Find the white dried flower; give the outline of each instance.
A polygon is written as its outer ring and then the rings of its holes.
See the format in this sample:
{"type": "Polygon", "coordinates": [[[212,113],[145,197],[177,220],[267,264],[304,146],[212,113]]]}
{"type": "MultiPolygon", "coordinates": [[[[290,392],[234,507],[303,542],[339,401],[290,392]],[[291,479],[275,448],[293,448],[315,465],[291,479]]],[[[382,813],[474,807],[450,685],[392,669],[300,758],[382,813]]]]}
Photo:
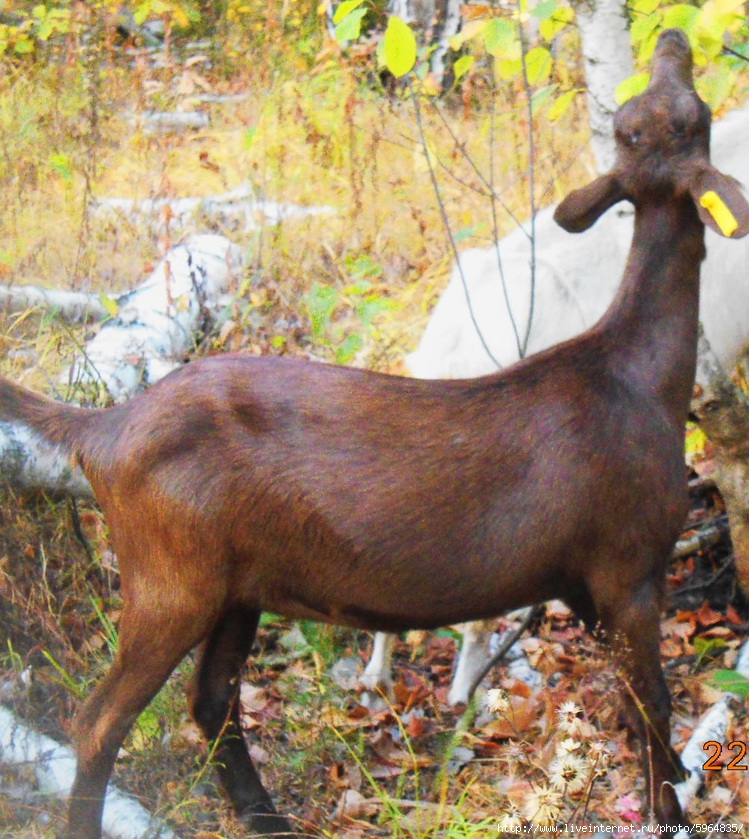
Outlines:
{"type": "Polygon", "coordinates": [[[603,741],[595,741],[589,745],[588,752],[588,758],[595,777],[602,777],[606,775],[610,766],[611,756],[611,752],[603,741]]]}
{"type": "Polygon", "coordinates": [[[567,738],[559,743],[556,750],[557,756],[561,756],[572,753],[579,750],[582,746],[581,742],[572,738],[567,738]]]}
{"type": "Polygon", "coordinates": [[[511,705],[508,692],[502,689],[491,689],[486,692],[485,705],[489,712],[502,716],[507,715],[511,710],[511,705]]]}
{"type": "Polygon", "coordinates": [[[562,797],[558,791],[543,787],[538,789],[529,796],[524,803],[523,811],[528,820],[538,825],[555,825],[561,813],[562,797]]]}
{"type": "Polygon", "coordinates": [[[565,791],[571,795],[581,794],[587,787],[590,774],[590,767],[586,758],[572,753],[566,753],[555,758],[549,766],[549,779],[552,786],[557,789],[565,791]]]}
{"type": "Polygon", "coordinates": [[[582,721],[581,716],[583,712],[581,708],[571,701],[565,701],[559,708],[557,712],[557,719],[560,729],[565,733],[571,735],[581,734],[582,721]]]}
{"type": "Polygon", "coordinates": [[[501,833],[522,833],[524,829],[524,821],[520,812],[516,807],[510,805],[509,810],[500,817],[497,827],[497,831],[501,833]]]}

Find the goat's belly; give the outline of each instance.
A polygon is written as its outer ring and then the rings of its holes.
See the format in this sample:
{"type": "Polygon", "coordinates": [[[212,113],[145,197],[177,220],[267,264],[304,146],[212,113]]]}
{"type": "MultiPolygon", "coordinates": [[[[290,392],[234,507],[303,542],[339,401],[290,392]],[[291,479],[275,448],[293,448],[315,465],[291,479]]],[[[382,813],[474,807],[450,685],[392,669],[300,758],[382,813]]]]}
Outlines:
{"type": "Polygon", "coordinates": [[[482,591],[476,587],[432,587],[433,580],[418,586],[389,586],[374,588],[367,592],[343,583],[335,594],[311,590],[275,592],[273,599],[263,603],[262,608],[295,619],[306,619],[370,630],[396,632],[411,629],[431,629],[452,624],[496,617],[507,611],[561,595],[556,586],[548,586],[542,582],[537,586],[512,586],[502,591],[494,590],[487,579],[482,591]]]}

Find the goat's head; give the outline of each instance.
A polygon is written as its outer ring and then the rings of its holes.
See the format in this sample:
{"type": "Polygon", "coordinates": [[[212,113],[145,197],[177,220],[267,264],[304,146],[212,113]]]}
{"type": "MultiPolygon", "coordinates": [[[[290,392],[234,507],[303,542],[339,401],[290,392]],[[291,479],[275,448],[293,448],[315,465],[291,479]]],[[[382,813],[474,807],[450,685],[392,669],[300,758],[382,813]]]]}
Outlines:
{"type": "Polygon", "coordinates": [[[721,174],[709,161],[710,111],[695,91],[692,75],[692,54],[687,40],[680,30],[671,29],[661,34],[653,57],[650,82],[644,93],[628,101],[617,113],[614,122],[617,147],[617,159],[614,169],[583,188],[572,192],[557,208],[554,219],[569,232],[580,232],[591,226],[601,214],[614,204],[627,198],[637,206],[690,196],[703,223],[725,236],[738,238],[749,233],[749,209],[736,180],[721,174]]]}

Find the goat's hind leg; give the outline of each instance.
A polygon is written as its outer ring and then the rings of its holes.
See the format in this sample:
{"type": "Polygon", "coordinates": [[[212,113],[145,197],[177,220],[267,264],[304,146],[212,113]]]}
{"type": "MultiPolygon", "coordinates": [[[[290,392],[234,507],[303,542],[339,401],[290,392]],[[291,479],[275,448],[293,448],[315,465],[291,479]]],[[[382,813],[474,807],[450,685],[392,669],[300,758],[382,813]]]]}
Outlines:
{"type": "Polygon", "coordinates": [[[264,788],[247,749],[241,729],[239,715],[239,689],[241,672],[254,640],[260,613],[236,607],[224,615],[212,631],[202,648],[191,697],[192,712],[208,741],[216,741],[215,759],[222,786],[239,818],[256,834],[272,836],[296,836],[287,819],[277,814],[270,797],[264,788]]]}
{"type": "Polygon", "coordinates": [[[599,610],[603,627],[623,667],[627,681],[629,715],[639,739],[648,792],[649,803],[660,825],[675,826],[686,823],[673,786],[686,775],[680,760],[670,744],[670,726],[671,700],[661,665],[660,648],[660,596],[656,585],[651,581],[646,581],[629,594],[629,598],[616,604],[601,604],[599,610]]]}
{"type": "Polygon", "coordinates": [[[68,839],[99,839],[106,789],[119,748],[135,720],[162,686],[188,651],[203,638],[210,624],[195,614],[158,614],[156,610],[143,603],[139,609],[132,604],[125,606],[119,631],[119,647],[111,668],[78,712],[73,725],[77,754],[76,776],[69,800],[68,839]]]}

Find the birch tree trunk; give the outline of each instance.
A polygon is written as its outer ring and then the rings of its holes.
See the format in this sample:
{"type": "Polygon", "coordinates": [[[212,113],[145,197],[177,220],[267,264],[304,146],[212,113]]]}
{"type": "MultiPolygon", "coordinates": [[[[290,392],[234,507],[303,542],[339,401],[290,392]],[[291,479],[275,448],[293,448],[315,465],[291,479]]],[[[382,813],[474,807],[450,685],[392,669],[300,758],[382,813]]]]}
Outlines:
{"type": "Polygon", "coordinates": [[[591,142],[598,173],[608,172],[613,166],[615,158],[615,148],[613,126],[613,116],[617,108],[614,96],[617,86],[635,72],[626,17],[626,3],[621,0],[577,0],[573,3],[580,31],[587,90],[591,142]]]}
{"type": "Polygon", "coordinates": [[[716,482],[726,505],[729,520],[738,580],[744,592],[749,595],[749,401],[729,377],[714,354],[701,329],[700,333],[695,395],[692,401],[692,409],[705,433],[713,444],[715,452],[716,482]]]}

